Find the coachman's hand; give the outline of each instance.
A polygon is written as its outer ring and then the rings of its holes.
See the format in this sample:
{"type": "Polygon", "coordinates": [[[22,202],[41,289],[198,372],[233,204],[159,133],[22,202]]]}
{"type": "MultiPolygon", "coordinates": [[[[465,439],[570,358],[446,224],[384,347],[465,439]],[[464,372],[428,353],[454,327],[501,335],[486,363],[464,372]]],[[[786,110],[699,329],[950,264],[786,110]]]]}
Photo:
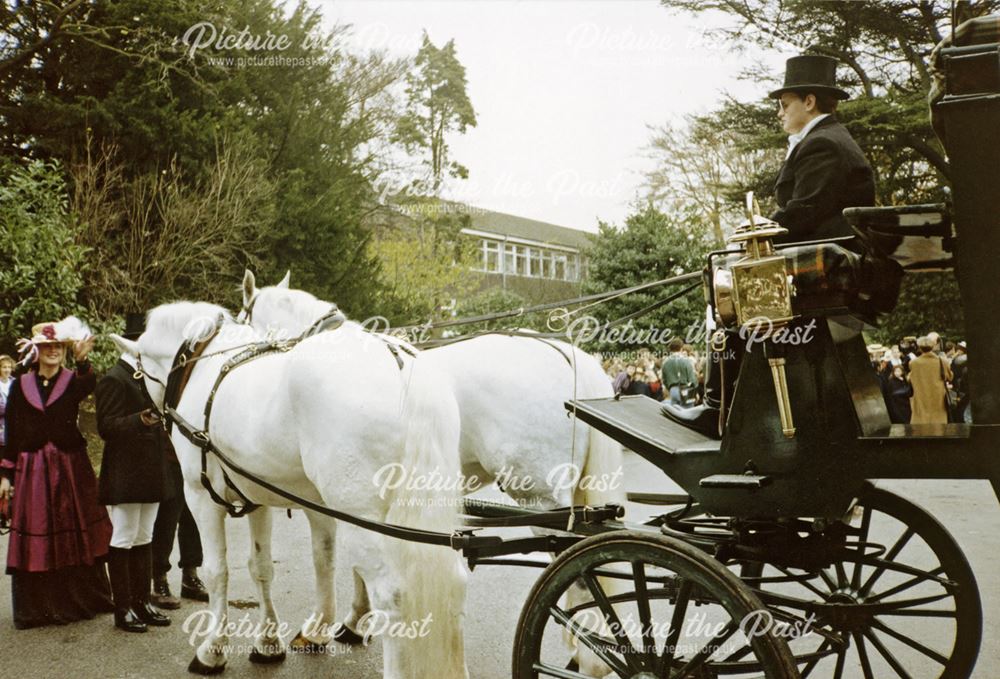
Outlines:
{"type": "Polygon", "coordinates": [[[0,500],[8,499],[11,494],[11,483],[5,476],[0,479],[0,500]]]}
{"type": "Polygon", "coordinates": [[[143,424],[147,426],[154,426],[160,423],[160,415],[151,409],[147,409],[140,413],[140,418],[143,424]]]}
{"type": "Polygon", "coordinates": [[[81,362],[85,360],[90,352],[93,348],[95,340],[95,336],[91,335],[85,339],[74,342],[73,347],[74,358],[77,362],[81,362]]]}

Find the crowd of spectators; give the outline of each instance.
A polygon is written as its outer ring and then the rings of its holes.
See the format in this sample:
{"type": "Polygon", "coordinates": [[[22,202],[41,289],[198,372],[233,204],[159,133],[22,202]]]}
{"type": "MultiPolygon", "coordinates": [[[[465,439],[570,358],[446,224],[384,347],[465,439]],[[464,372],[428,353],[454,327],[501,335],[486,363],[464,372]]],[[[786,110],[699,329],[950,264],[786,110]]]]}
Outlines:
{"type": "Polygon", "coordinates": [[[956,422],[971,422],[971,414],[966,376],[967,358],[965,341],[943,341],[938,333],[931,332],[921,337],[905,337],[896,345],[889,347],[878,344],[869,345],[868,349],[872,364],[879,378],[891,421],[897,424],[926,424],[956,422]]]}
{"type": "Polygon", "coordinates": [[[668,354],[657,354],[648,350],[642,350],[629,362],[619,357],[609,358],[603,361],[604,370],[612,380],[616,394],[631,395],[644,395],[659,401],[670,399],[678,405],[695,405],[700,401],[703,388],[705,357],[692,346],[676,338],[668,346],[668,354]]]}

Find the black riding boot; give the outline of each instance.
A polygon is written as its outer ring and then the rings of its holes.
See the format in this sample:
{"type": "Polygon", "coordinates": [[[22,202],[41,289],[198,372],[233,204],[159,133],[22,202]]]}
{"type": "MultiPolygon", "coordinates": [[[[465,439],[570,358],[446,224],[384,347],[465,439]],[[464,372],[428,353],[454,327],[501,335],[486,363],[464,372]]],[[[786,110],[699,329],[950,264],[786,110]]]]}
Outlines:
{"type": "Polygon", "coordinates": [[[182,570],[182,576],[181,597],[189,599],[204,602],[209,602],[209,594],[204,584],[200,578],[196,567],[184,567],[182,570]]]}
{"type": "Polygon", "coordinates": [[[171,620],[158,609],[151,605],[150,600],[151,566],[151,544],[147,544],[131,548],[130,572],[131,580],[133,609],[140,620],[147,625],[164,627],[171,625],[171,620]]]}
{"type": "Polygon", "coordinates": [[[113,547],[109,547],[107,562],[110,582],[115,609],[114,614],[115,626],[128,632],[142,633],[147,631],[147,627],[132,608],[130,569],[130,550],[113,547]]]}
{"type": "Polygon", "coordinates": [[[739,366],[739,360],[735,348],[734,335],[727,332],[727,342],[721,350],[716,349],[710,340],[707,348],[704,402],[700,405],[688,408],[677,406],[665,401],[660,408],[667,417],[684,426],[699,432],[711,438],[720,439],[722,435],[721,409],[723,401],[723,390],[727,391],[725,397],[731,403],[732,395],[739,366]]]}

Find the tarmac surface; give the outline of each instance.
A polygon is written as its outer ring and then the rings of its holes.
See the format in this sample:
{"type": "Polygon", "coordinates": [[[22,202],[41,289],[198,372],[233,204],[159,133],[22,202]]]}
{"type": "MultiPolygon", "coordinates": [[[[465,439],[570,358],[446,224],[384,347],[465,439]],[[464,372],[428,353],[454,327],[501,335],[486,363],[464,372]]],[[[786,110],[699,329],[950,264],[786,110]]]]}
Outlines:
{"type": "MultiPolygon", "coordinates": [[[[10,588],[5,581],[0,588],[0,678],[38,679],[171,678],[190,676],[185,670],[195,651],[182,624],[205,605],[185,600],[181,610],[169,612],[174,624],[168,628],[153,628],[146,635],[126,634],[115,629],[110,615],[65,626],[15,631],[10,618],[10,588]]],[[[984,613],[984,634],[980,656],[973,678],[994,679],[1000,675],[1000,636],[994,632],[1000,625],[1000,507],[988,483],[975,481],[894,481],[879,484],[920,504],[942,522],[958,541],[970,561],[979,583],[984,613]]],[[[510,677],[511,647],[521,606],[537,574],[538,569],[483,566],[470,575],[465,625],[467,662],[472,679],[498,679],[510,677]]],[[[274,540],[275,567],[274,598],[279,615],[288,623],[287,643],[311,609],[313,582],[308,526],[300,511],[290,519],[276,510],[274,540]]],[[[238,648],[230,657],[224,676],[257,678],[334,677],[357,679],[381,677],[381,648],[377,639],[368,649],[332,644],[327,656],[290,655],[281,665],[261,666],[248,662],[248,648],[238,648]]],[[[247,572],[248,536],[240,521],[228,521],[230,565],[230,599],[237,605],[252,604],[255,594],[247,572]]],[[[626,452],[625,486],[629,491],[674,492],[677,488],[648,462],[626,452]]],[[[347,564],[351,561],[353,530],[339,530],[339,564],[336,579],[341,612],[350,601],[352,580],[347,564]]],[[[246,613],[248,622],[255,622],[257,611],[254,607],[230,610],[237,620],[246,613]]],[[[630,504],[629,518],[642,518],[649,509],[630,504]]],[[[176,569],[171,572],[172,587],[177,594],[180,576],[176,569]]],[[[6,562],[6,539],[0,538],[0,559],[6,562]]],[[[932,621],[917,621],[918,625],[935,625],[932,621]]],[[[235,639],[234,645],[247,644],[247,640],[235,639]]]]}

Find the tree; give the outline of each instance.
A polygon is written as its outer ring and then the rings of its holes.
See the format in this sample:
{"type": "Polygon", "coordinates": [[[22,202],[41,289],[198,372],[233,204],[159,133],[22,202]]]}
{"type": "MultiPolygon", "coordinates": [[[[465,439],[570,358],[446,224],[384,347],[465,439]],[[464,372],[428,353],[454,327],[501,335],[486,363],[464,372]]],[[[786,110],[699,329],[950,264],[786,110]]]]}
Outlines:
{"type": "MultiPolygon", "coordinates": [[[[589,275],[583,286],[584,294],[620,289],[699,270],[704,266],[703,253],[711,249],[711,238],[705,225],[694,212],[666,214],[647,204],[637,208],[626,220],[622,228],[602,222],[589,253],[589,275]]],[[[635,341],[622,345],[599,338],[587,348],[604,352],[619,351],[635,351],[641,348],[649,348],[660,353],[666,353],[666,344],[673,336],[694,342],[700,340],[700,323],[704,316],[704,302],[701,294],[691,293],[634,321],[631,327],[647,331],[647,342],[636,332],[635,341]]],[[[666,297],[681,288],[672,286],[668,288],[654,288],[620,297],[603,303],[590,312],[602,322],[624,317],[666,297]]]]}
{"type": "Polygon", "coordinates": [[[0,336],[6,352],[12,352],[14,340],[27,336],[32,325],[39,322],[58,320],[70,314],[82,312],[77,300],[87,265],[86,248],[76,243],[74,225],[68,209],[67,189],[59,165],[35,160],[24,166],[7,165],[0,174],[0,247],[0,336]]]}
{"type": "Polygon", "coordinates": [[[471,269],[475,261],[471,240],[461,237],[460,230],[470,222],[467,214],[450,210],[450,204],[435,198],[414,198],[396,206],[403,216],[398,214],[378,228],[372,242],[372,253],[380,262],[381,290],[375,300],[375,309],[395,325],[441,320],[452,312],[452,300],[461,299],[472,293],[478,282],[478,277],[471,269]]]}
{"type": "Polygon", "coordinates": [[[757,176],[774,165],[778,150],[748,147],[746,132],[731,128],[720,128],[713,116],[686,116],[684,127],[666,124],[653,130],[647,153],[656,163],[655,168],[646,174],[646,189],[648,198],[661,208],[672,210],[688,205],[696,207],[710,225],[716,246],[721,246],[725,240],[725,226],[729,229],[743,221],[742,192],[744,179],[757,176]]]}
{"type": "Polygon", "coordinates": [[[445,136],[451,132],[465,133],[468,127],[476,127],[476,115],[466,91],[465,67],[458,61],[454,40],[449,40],[441,49],[432,44],[425,30],[422,43],[414,62],[414,70],[407,75],[407,100],[406,113],[398,120],[395,137],[409,152],[422,151],[430,155],[425,161],[429,168],[434,192],[438,189],[446,173],[452,177],[468,178],[468,169],[454,161],[449,162],[449,148],[445,136]]]}
{"type": "Polygon", "coordinates": [[[129,178],[114,148],[104,147],[71,170],[74,183],[73,209],[79,220],[75,239],[91,253],[82,300],[98,317],[106,318],[123,312],[144,310],[173,299],[187,297],[228,305],[233,291],[218,284],[221,276],[245,265],[257,268],[261,254],[262,236],[274,217],[274,189],[260,160],[248,154],[247,147],[236,140],[220,140],[216,162],[205,180],[187,181],[176,162],[159,172],[129,178]]]}

